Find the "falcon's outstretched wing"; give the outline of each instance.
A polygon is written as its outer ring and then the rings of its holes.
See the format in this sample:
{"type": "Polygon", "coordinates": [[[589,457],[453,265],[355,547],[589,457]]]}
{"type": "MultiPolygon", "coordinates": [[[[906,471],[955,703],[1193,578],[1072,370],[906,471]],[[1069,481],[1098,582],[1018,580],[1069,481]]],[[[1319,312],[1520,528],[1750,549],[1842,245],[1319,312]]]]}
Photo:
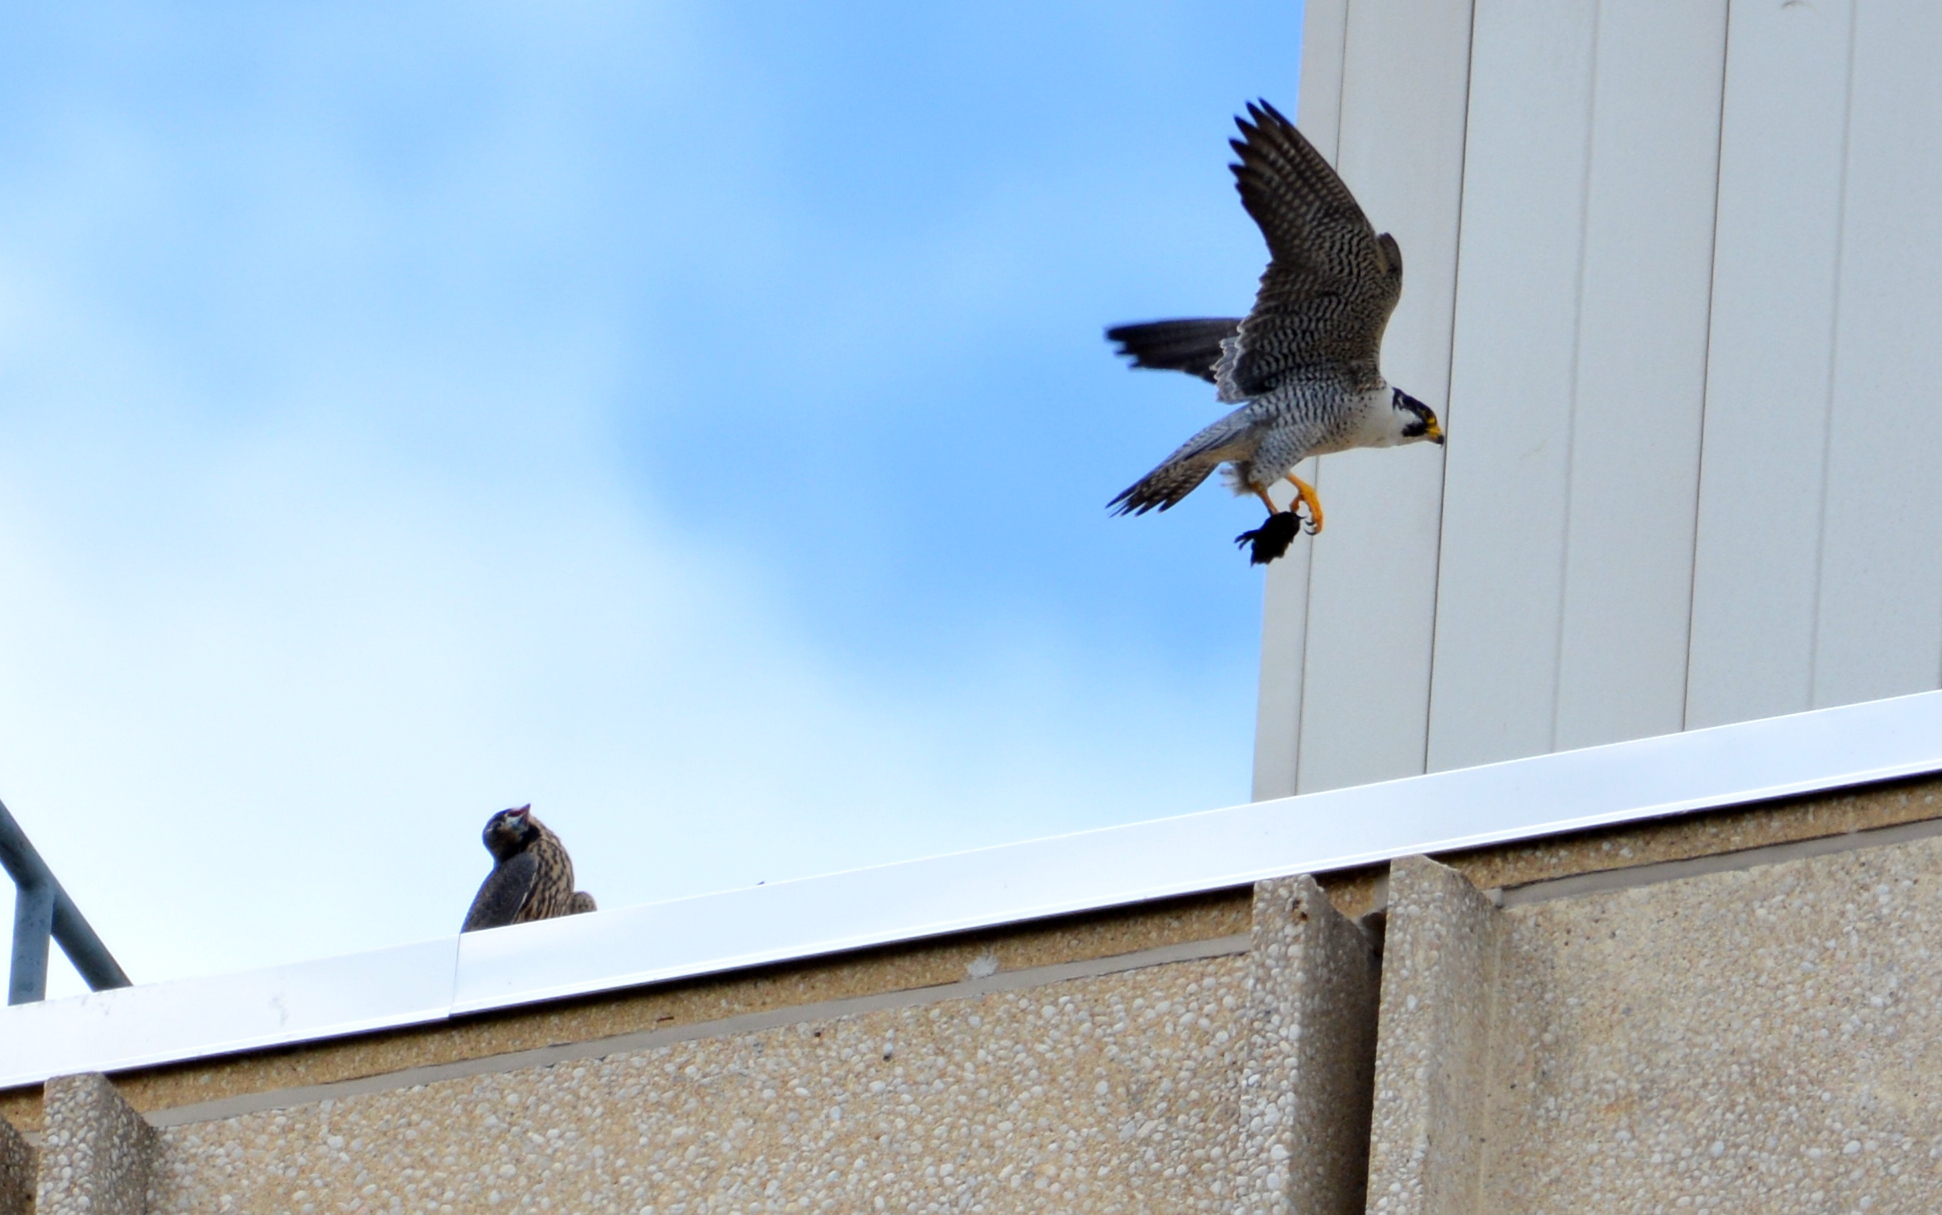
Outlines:
{"type": "Polygon", "coordinates": [[[1358,378],[1374,379],[1383,331],[1401,293],[1401,250],[1389,234],[1378,236],[1339,175],[1287,119],[1264,101],[1247,106],[1251,121],[1236,119],[1244,138],[1230,141],[1240,160],[1231,167],[1244,206],[1261,229],[1272,255],[1253,306],[1216,370],[1223,400],[1238,401],[1263,394],[1292,370],[1335,371],[1358,378]]]}
{"type": "Polygon", "coordinates": [[[1235,335],[1241,323],[1240,317],[1169,320],[1118,326],[1107,330],[1106,337],[1120,345],[1114,353],[1131,358],[1133,367],[1183,371],[1212,383],[1216,381],[1215,369],[1222,355],[1222,341],[1235,335]]]}
{"type": "Polygon", "coordinates": [[[511,925],[525,903],[537,876],[539,861],[529,848],[498,863],[482,884],[464,920],[462,932],[511,925]]]}

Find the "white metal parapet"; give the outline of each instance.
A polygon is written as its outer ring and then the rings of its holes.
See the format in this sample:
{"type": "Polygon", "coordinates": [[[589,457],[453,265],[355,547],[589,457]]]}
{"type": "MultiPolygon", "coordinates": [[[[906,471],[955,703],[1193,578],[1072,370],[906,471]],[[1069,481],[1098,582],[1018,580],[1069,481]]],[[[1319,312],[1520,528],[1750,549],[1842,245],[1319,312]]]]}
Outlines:
{"type": "Polygon", "coordinates": [[[112,1071],[440,1020],[458,1015],[1229,887],[1271,877],[1342,869],[1422,853],[1436,853],[1942,771],[1942,691],[1901,697],[1319,793],[684,899],[565,918],[250,972],[105,991],[0,1010],[0,1088],[80,1071],[112,1071]]]}

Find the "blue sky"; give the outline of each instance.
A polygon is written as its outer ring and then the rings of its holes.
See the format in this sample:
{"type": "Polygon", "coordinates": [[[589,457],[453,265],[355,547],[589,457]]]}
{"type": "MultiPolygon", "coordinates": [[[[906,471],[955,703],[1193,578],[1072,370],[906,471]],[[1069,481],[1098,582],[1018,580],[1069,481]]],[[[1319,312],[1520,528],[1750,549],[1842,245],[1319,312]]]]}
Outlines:
{"type": "Polygon", "coordinates": [[[1229,543],[1259,512],[1214,488],[1165,516],[1113,520],[1103,504],[1217,411],[1201,382],[1123,369],[1099,334],[1112,321],[1244,311],[1265,254],[1224,169],[1231,115],[1256,95],[1294,104],[1300,11],[1296,3],[820,3],[7,6],[0,74],[0,793],[137,980],[228,970],[450,933],[487,864],[476,833],[492,810],[526,801],[569,842],[584,885],[610,907],[1227,804],[1247,799],[1261,577],[1229,543]]]}

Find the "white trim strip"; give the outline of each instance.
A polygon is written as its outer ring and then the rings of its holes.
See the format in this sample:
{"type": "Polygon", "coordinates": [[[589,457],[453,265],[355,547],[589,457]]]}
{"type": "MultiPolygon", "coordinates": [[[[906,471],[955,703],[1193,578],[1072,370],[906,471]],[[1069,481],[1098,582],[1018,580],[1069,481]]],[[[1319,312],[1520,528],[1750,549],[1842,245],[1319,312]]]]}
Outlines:
{"type": "Polygon", "coordinates": [[[1248,884],[1262,878],[1319,872],[1878,781],[1942,770],[1942,691],[1897,698],[1236,807],[694,898],[578,916],[272,970],[110,991],[0,1011],[0,1087],[38,1082],[52,1075],[172,1062],[393,1026],[1248,884]]]}
{"type": "Polygon", "coordinates": [[[0,1013],[0,1086],[38,1082],[50,1076],[85,1071],[107,1071],[442,1020],[450,1015],[457,952],[455,939],[446,939],[236,974],[141,985],[10,1007],[0,1013]]]}

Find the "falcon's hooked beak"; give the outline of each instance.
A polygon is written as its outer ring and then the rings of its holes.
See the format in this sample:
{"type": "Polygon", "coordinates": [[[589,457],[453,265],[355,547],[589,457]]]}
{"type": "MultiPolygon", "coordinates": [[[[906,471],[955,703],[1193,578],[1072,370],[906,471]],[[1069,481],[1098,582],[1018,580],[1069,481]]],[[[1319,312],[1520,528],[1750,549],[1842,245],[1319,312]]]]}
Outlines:
{"type": "Polygon", "coordinates": [[[1398,436],[1388,439],[1389,443],[1427,440],[1442,446],[1444,442],[1444,435],[1435,412],[1425,403],[1399,389],[1392,388],[1393,406],[1397,412],[1407,415],[1412,419],[1403,425],[1398,436]]]}

